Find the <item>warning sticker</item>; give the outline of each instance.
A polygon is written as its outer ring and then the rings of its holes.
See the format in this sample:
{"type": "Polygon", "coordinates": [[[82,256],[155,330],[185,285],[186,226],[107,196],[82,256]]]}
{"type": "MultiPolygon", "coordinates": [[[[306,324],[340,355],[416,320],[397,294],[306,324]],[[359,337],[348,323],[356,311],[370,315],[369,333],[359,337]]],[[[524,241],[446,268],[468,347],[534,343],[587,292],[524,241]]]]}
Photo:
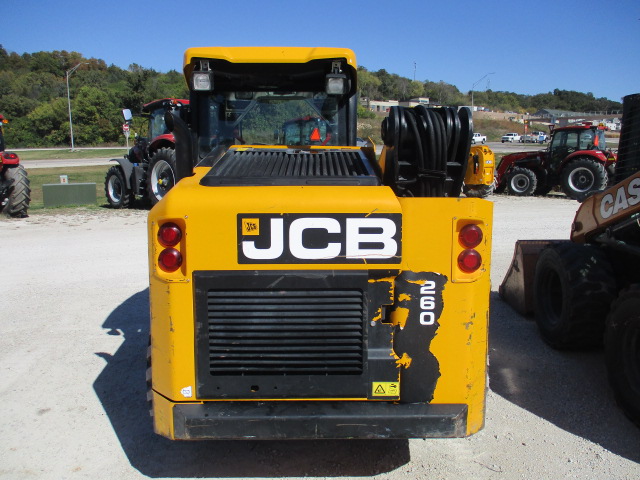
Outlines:
{"type": "Polygon", "coordinates": [[[399,382],[372,382],[372,396],[399,396],[399,382]]]}

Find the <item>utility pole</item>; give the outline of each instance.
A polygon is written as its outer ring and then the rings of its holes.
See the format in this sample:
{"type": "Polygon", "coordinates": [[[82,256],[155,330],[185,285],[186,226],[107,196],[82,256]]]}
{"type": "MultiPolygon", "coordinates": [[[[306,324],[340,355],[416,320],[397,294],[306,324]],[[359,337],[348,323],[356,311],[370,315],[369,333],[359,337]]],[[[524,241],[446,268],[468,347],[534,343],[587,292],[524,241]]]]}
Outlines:
{"type": "Polygon", "coordinates": [[[74,140],[72,122],[71,106],[70,99],[69,76],[74,73],[77,68],[84,64],[88,64],[88,62],[81,62],[71,69],[66,72],[66,83],[67,89],[68,105],[69,123],[70,127],[71,147],[71,151],[74,152],[74,140]]]}

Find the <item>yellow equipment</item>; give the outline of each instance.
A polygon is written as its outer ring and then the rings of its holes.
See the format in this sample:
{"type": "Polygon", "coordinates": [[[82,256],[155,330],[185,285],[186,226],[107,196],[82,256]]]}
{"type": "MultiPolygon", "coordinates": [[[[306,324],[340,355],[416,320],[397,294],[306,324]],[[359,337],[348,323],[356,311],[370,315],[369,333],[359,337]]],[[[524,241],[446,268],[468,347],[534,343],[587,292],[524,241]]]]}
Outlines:
{"type": "Polygon", "coordinates": [[[213,48],[193,48],[185,51],[184,72],[191,90],[189,122],[169,113],[165,121],[176,137],[178,183],[148,214],[151,321],[149,393],[156,432],[171,439],[284,439],[458,437],[473,434],[484,426],[492,214],[492,203],[476,198],[460,198],[473,129],[468,109],[393,109],[383,125],[384,149],[379,163],[372,148],[356,147],[357,77],[355,55],[346,48],[213,48]],[[282,128],[301,118],[313,119],[318,127],[287,138],[308,138],[309,144],[282,145],[282,128]]]}
{"type": "Polygon", "coordinates": [[[472,145],[470,151],[466,174],[464,180],[463,192],[468,197],[486,198],[495,190],[495,156],[492,150],[488,147],[484,145],[472,145]]]}

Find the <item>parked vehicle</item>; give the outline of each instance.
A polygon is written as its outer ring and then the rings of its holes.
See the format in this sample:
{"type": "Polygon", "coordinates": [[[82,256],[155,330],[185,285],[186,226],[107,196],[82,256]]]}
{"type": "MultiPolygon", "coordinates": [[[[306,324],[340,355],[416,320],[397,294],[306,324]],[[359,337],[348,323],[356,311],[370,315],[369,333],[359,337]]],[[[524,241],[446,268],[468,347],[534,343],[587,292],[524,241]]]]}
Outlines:
{"type": "Polygon", "coordinates": [[[352,50],[333,48],[207,47],[186,50],[183,70],[191,92],[190,116],[184,121],[174,111],[165,117],[176,138],[177,185],[150,213],[148,220],[150,328],[147,383],[155,433],[177,440],[383,439],[469,436],[483,427],[485,415],[492,211],[493,203],[479,198],[460,198],[470,153],[473,120],[469,107],[391,107],[380,128],[384,145],[379,159],[371,148],[357,147],[357,63],[352,50]],[[284,123],[286,143],[264,144],[263,139],[279,138],[284,123]],[[235,130],[241,132],[244,144],[233,143],[235,130]],[[211,148],[212,134],[220,140],[211,148]]]}
{"type": "Polygon", "coordinates": [[[28,216],[27,212],[30,202],[30,184],[26,170],[20,163],[19,156],[15,153],[5,151],[4,133],[3,128],[9,121],[0,114],[0,211],[6,215],[12,217],[23,218],[28,216]]]}
{"type": "Polygon", "coordinates": [[[492,150],[486,146],[471,146],[463,188],[463,193],[468,197],[485,198],[494,192],[495,184],[495,156],[492,150]]]}
{"type": "Polygon", "coordinates": [[[501,141],[503,143],[508,142],[512,143],[521,141],[520,140],[521,136],[517,133],[511,132],[513,133],[508,133],[502,136],[501,141]]]}
{"type": "Polygon", "coordinates": [[[472,144],[476,144],[480,143],[481,144],[485,144],[487,140],[486,136],[481,134],[482,133],[473,133],[472,140],[472,144]]]}
{"type": "MultiPolygon", "coordinates": [[[[142,116],[148,120],[148,138],[136,134],[134,145],[122,159],[112,159],[119,164],[111,167],[106,174],[105,183],[105,192],[108,203],[113,208],[125,208],[132,205],[135,199],[149,199],[153,206],[174,186],[176,180],[175,167],[175,140],[173,135],[166,127],[164,116],[167,111],[175,111],[184,115],[184,111],[189,104],[189,100],[166,98],[145,104],[142,109],[142,116]]],[[[131,125],[133,117],[130,110],[126,109],[123,113],[126,125],[131,125]]]]}
{"type": "Polygon", "coordinates": [[[524,315],[534,313],[541,336],[551,346],[558,349],[584,349],[604,345],[604,357],[610,384],[619,405],[631,420],[640,426],[640,225],[640,151],[637,147],[640,142],[640,93],[623,97],[623,121],[615,185],[602,192],[589,196],[577,210],[570,234],[570,241],[539,240],[519,240],[516,244],[513,261],[499,290],[501,297],[518,312],[524,315]]]}
{"type": "Polygon", "coordinates": [[[594,191],[601,190],[606,187],[609,177],[613,173],[617,156],[606,147],[604,128],[592,125],[587,124],[556,128],[553,132],[549,147],[545,150],[509,154],[504,157],[498,167],[496,179],[496,192],[500,193],[506,189],[510,194],[519,196],[538,195],[546,195],[556,186],[560,185],[564,193],[571,198],[580,199],[594,191]]]}
{"type": "Polygon", "coordinates": [[[520,141],[522,143],[539,143],[541,144],[547,142],[548,136],[543,132],[535,131],[521,136],[520,141]]]}

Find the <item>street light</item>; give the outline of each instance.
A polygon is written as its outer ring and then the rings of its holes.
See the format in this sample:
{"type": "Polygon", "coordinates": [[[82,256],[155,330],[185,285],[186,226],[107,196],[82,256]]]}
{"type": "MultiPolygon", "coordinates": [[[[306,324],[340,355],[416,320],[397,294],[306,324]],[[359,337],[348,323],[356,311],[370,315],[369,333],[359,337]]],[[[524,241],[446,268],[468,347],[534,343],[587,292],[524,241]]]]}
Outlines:
{"type": "Polygon", "coordinates": [[[88,64],[88,62],[81,62],[71,69],[66,72],[66,83],[67,89],[68,105],[69,121],[70,127],[71,147],[71,151],[74,151],[74,140],[72,123],[71,106],[70,100],[69,77],[77,68],[84,64],[88,64]]]}
{"type": "Polygon", "coordinates": [[[475,86],[485,78],[490,75],[495,74],[495,72],[491,72],[486,74],[478,80],[472,85],[471,94],[471,107],[472,113],[474,110],[474,90],[475,86]]]}

